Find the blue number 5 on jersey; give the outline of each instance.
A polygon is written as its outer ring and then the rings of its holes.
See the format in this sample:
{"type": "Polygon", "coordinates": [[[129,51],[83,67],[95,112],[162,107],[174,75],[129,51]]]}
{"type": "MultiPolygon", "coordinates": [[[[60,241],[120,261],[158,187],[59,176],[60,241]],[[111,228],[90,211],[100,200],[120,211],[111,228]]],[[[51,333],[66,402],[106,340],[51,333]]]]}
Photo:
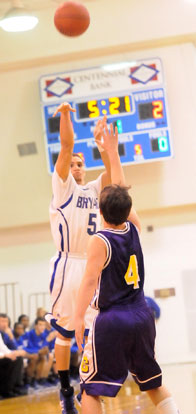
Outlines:
{"type": "Polygon", "coordinates": [[[87,229],[87,233],[90,235],[92,235],[96,233],[96,224],[97,214],[93,213],[90,213],[89,216],[89,220],[87,229]]]}

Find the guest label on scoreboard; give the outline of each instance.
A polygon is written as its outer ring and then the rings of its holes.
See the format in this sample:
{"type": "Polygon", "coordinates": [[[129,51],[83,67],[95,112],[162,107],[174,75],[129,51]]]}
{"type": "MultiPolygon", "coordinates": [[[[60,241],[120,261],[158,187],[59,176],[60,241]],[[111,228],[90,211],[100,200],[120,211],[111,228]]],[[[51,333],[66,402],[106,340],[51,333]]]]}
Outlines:
{"type": "Polygon", "coordinates": [[[75,136],[74,152],[83,153],[87,169],[95,169],[103,166],[101,158],[93,136],[93,131],[97,121],[105,115],[107,116],[107,122],[117,126],[119,137],[119,151],[122,164],[126,164],[163,160],[172,156],[166,99],[166,95],[161,60],[158,58],[132,62],[127,62],[119,68],[119,64],[113,65],[112,69],[108,66],[99,67],[41,76],[40,81],[40,92],[44,123],[45,141],[49,172],[52,173],[60,148],[59,126],[60,122],[60,114],[53,118],[53,113],[61,102],[68,101],[77,111],[71,114],[75,136]]]}

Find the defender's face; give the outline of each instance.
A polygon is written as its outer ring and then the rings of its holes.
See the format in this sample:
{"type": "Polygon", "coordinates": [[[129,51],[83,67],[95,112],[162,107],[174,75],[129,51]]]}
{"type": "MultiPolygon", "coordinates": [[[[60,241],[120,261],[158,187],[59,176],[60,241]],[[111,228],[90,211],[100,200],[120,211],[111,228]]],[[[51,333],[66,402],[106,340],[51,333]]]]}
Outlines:
{"type": "Polygon", "coordinates": [[[84,165],[81,159],[77,156],[73,156],[72,158],[71,165],[71,172],[77,184],[82,185],[84,184],[85,170],[84,165]]]}

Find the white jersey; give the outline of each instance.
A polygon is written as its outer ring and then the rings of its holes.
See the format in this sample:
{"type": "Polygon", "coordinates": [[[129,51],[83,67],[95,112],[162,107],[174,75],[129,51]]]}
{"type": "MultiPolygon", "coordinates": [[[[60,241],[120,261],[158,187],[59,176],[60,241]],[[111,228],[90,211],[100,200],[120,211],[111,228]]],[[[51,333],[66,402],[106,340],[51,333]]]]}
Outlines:
{"type": "Polygon", "coordinates": [[[70,172],[65,182],[61,179],[55,169],[52,178],[53,197],[50,206],[50,219],[52,235],[57,249],[56,251],[74,253],[83,255],[86,251],[88,241],[89,237],[99,230],[101,221],[100,216],[98,200],[101,189],[101,174],[96,181],[92,181],[83,186],[78,185],[70,172]]]}

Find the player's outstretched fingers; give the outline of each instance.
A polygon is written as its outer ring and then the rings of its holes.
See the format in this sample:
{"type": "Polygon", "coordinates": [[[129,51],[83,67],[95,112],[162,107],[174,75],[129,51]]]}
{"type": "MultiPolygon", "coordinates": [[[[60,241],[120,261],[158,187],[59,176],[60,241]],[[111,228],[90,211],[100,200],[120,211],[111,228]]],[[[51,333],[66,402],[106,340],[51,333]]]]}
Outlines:
{"type": "Polygon", "coordinates": [[[114,136],[114,130],[113,125],[114,124],[110,123],[110,130],[111,136],[114,136]]]}
{"type": "Polygon", "coordinates": [[[102,120],[102,121],[105,125],[107,121],[107,115],[104,115],[103,119],[102,120]]]}
{"type": "Polygon", "coordinates": [[[116,125],[115,128],[115,137],[118,141],[118,129],[116,125]]]}

